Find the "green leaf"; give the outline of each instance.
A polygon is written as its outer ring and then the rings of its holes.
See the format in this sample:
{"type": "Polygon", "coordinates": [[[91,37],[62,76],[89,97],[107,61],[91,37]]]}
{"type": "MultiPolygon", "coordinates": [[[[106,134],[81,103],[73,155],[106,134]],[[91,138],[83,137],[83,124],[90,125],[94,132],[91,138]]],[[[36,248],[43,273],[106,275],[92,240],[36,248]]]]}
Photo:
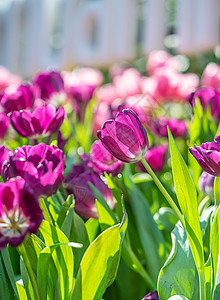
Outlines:
{"type": "Polygon", "coordinates": [[[95,219],[91,218],[89,219],[88,219],[86,223],[85,224],[85,225],[87,232],[89,240],[89,243],[92,243],[94,240],[96,238],[99,227],[99,223],[98,219],[95,219]]]}
{"type": "Polygon", "coordinates": [[[20,283],[16,282],[16,286],[18,291],[19,297],[20,299],[24,300],[28,300],[28,299],[24,286],[23,287],[20,283]]]}
{"type": "Polygon", "coordinates": [[[138,232],[144,252],[147,270],[151,275],[153,282],[156,284],[157,279],[159,271],[163,264],[165,260],[166,253],[165,252],[165,244],[163,236],[156,223],[153,218],[150,208],[147,201],[141,192],[135,184],[131,181],[129,172],[127,164],[123,173],[123,176],[126,187],[126,190],[128,194],[131,206],[136,223],[138,232]]]}
{"type": "Polygon", "coordinates": [[[220,234],[219,230],[220,218],[220,206],[219,206],[216,212],[211,228],[211,238],[210,236],[211,244],[211,253],[213,278],[212,297],[212,299],[216,299],[216,300],[220,298],[220,273],[219,275],[220,267],[220,234]]]}
{"type": "Polygon", "coordinates": [[[220,177],[215,177],[214,186],[214,194],[215,204],[218,205],[220,204],[220,177]]]}
{"type": "Polygon", "coordinates": [[[31,282],[29,278],[28,273],[26,269],[25,265],[22,258],[21,257],[20,262],[21,275],[23,283],[27,296],[28,300],[34,300],[35,298],[33,288],[31,282]]]}
{"type": "MultiPolygon", "coordinates": [[[[46,300],[48,296],[50,300],[54,299],[54,296],[56,284],[56,273],[54,273],[53,279],[51,283],[53,287],[52,291],[50,293],[50,297],[47,292],[48,288],[48,280],[49,276],[48,274],[49,268],[49,264],[52,263],[52,254],[54,250],[57,250],[57,247],[63,246],[80,248],[82,246],[81,244],[71,243],[66,244],[62,243],[58,243],[50,246],[45,247],[41,252],[38,261],[37,278],[37,282],[39,287],[40,299],[42,300],[46,300]]],[[[69,298],[64,298],[67,299],[69,298]]]]}
{"type": "MultiPolygon", "coordinates": [[[[52,257],[59,277],[59,283],[62,299],[69,299],[69,296],[72,289],[73,283],[74,261],[73,253],[71,248],[61,245],[57,250],[52,253],[52,257]]],[[[65,234],[60,230],[47,221],[43,220],[39,230],[43,237],[45,241],[46,246],[51,246],[55,244],[61,243],[68,244],[69,241],[65,234]]]]}
{"type": "Polygon", "coordinates": [[[74,212],[74,208],[75,207],[71,206],[67,214],[62,226],[62,230],[66,235],[71,242],[77,242],[82,244],[84,246],[80,249],[74,249],[73,247],[74,259],[74,277],[76,277],[80,263],[85,252],[89,245],[89,240],[86,228],[84,223],[80,216],[74,212]]]}
{"type": "Polygon", "coordinates": [[[2,257],[7,273],[8,277],[10,281],[15,294],[18,299],[19,299],[18,292],[16,287],[15,276],[14,278],[14,273],[11,262],[8,250],[8,248],[4,248],[6,249],[1,250],[2,257]]]}
{"type": "Polygon", "coordinates": [[[162,268],[159,275],[158,282],[158,291],[160,300],[166,300],[170,297],[174,295],[183,295],[191,300],[199,300],[199,280],[198,275],[187,235],[179,220],[171,234],[172,240],[172,249],[168,258],[166,262],[162,268]]]}
{"type": "Polygon", "coordinates": [[[169,140],[170,148],[172,163],[172,169],[175,187],[176,192],[179,204],[185,220],[185,226],[187,233],[190,245],[197,268],[199,271],[204,270],[204,259],[202,239],[202,234],[199,221],[198,207],[196,190],[190,174],[185,162],[182,157],[171,134],[170,130],[168,130],[169,134],[169,140]]]}
{"type": "Polygon", "coordinates": [[[173,229],[178,220],[177,217],[174,212],[170,207],[161,207],[158,211],[158,212],[154,214],[154,219],[158,226],[160,230],[165,230],[169,232],[171,232],[173,229]]]}
{"type": "Polygon", "coordinates": [[[118,224],[110,228],[109,228],[98,236],[96,240],[90,245],[85,254],[81,262],[80,268],[77,277],[75,287],[73,293],[72,300],[100,300],[106,289],[113,281],[115,278],[118,265],[120,257],[120,224],[118,224]]]}
{"type": "Polygon", "coordinates": [[[0,253],[0,279],[1,277],[0,284],[0,299],[10,299],[15,300],[13,299],[18,299],[12,287],[10,280],[8,276],[7,266],[5,266],[2,255],[2,250],[0,253]]]}

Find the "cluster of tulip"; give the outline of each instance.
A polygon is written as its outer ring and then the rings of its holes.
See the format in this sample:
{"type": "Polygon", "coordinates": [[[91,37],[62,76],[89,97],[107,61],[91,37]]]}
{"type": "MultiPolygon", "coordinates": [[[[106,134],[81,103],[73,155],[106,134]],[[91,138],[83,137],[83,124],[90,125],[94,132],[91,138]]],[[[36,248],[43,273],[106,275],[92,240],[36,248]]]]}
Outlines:
{"type": "MultiPolygon", "coordinates": [[[[204,259],[209,257],[214,267],[216,259],[210,249],[211,240],[206,248],[200,245],[202,238],[198,213],[208,222],[218,215],[218,182],[217,178],[220,174],[220,139],[218,128],[220,117],[220,67],[213,63],[208,64],[201,75],[201,81],[195,73],[182,73],[180,59],[162,51],[154,51],[149,56],[144,75],[134,68],[118,66],[110,69],[108,82],[103,84],[104,76],[100,71],[87,68],[76,69],[71,72],[45,71],[36,75],[31,81],[25,82],[1,66],[0,71],[0,172],[2,181],[0,185],[0,264],[5,264],[5,249],[17,248],[16,254],[9,253],[7,257],[15,261],[13,267],[19,254],[23,259],[32,287],[27,287],[22,265],[17,272],[23,283],[16,282],[13,286],[12,273],[7,272],[12,299],[102,299],[171,299],[175,295],[181,295],[182,299],[206,299],[217,294],[214,268],[212,289],[207,289],[208,277],[204,279],[204,259]],[[183,264],[189,255],[191,259],[181,285],[177,282],[182,278],[170,279],[168,263],[174,257],[172,272],[175,272],[176,257],[168,254],[175,243],[170,237],[171,230],[182,250],[183,264]],[[68,258],[74,254],[74,272],[61,270],[57,263],[58,251],[51,256],[55,248],[60,247],[60,255],[66,256],[62,249],[66,246],[82,248],[80,254],[71,249],[68,258]],[[55,264],[51,266],[48,287],[46,281],[41,292],[43,268],[39,253],[49,254],[55,264]],[[124,295],[123,277],[127,271],[129,275],[127,280],[136,283],[124,295]],[[28,249],[36,250],[35,265],[27,263],[28,249]],[[99,258],[104,263],[96,268],[101,278],[94,283],[96,278],[95,267],[91,267],[99,258]],[[118,239],[115,247],[110,244],[110,230],[118,239]],[[66,291],[62,286],[62,281],[68,277],[69,286],[66,291]],[[190,175],[182,156],[187,162],[195,183],[195,188],[190,175]],[[171,153],[172,167],[168,156],[168,135],[171,153]],[[88,275],[84,273],[90,265],[94,274],[88,275]],[[39,248],[27,248],[36,240],[39,248]],[[50,223],[54,237],[48,238],[49,227],[50,223]],[[127,214],[129,221],[128,229],[122,229],[127,220],[127,214]],[[195,214],[194,224],[188,219],[195,214]],[[175,189],[170,178],[174,177],[175,189]],[[190,289],[188,279],[193,282],[190,289]],[[115,283],[105,290],[116,279],[115,283]],[[119,263],[120,255],[123,262],[119,263]]],[[[179,256],[180,249],[175,248],[179,256]]]]}

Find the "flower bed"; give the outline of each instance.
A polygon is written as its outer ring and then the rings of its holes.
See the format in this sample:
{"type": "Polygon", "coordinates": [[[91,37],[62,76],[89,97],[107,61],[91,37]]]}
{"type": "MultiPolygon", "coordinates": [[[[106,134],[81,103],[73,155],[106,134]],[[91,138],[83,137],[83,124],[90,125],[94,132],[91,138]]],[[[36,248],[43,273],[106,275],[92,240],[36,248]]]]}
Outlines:
{"type": "Polygon", "coordinates": [[[27,83],[2,68],[0,72],[7,72],[7,80],[0,75],[0,169],[1,173],[0,194],[0,262],[1,274],[0,299],[65,299],[84,300],[103,299],[108,300],[173,299],[218,299],[218,295],[220,192],[220,133],[219,129],[220,111],[220,67],[213,63],[208,64],[201,74],[181,72],[181,60],[164,52],[153,52],[149,55],[145,73],[129,66],[113,68],[104,76],[100,71],[87,68],[76,69],[71,72],[45,71],[36,75],[27,83]]]}

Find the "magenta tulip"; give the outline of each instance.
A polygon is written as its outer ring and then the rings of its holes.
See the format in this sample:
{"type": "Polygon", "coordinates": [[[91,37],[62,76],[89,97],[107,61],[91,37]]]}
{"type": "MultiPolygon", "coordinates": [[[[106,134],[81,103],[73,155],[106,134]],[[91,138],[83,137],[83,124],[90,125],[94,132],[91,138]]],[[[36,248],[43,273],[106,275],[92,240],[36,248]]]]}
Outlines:
{"type": "Polygon", "coordinates": [[[39,88],[40,92],[40,98],[46,101],[50,100],[54,95],[65,92],[64,91],[64,82],[62,77],[60,73],[55,71],[44,71],[36,76],[33,81],[33,84],[37,86],[39,88]]]}
{"type": "Polygon", "coordinates": [[[2,95],[0,103],[6,113],[9,113],[13,111],[19,111],[23,109],[31,109],[34,105],[35,100],[38,95],[38,90],[37,88],[27,84],[21,84],[14,92],[6,93],[6,92],[2,95]]]}
{"type": "Polygon", "coordinates": [[[117,176],[122,170],[123,166],[123,162],[117,159],[103,146],[101,141],[99,140],[100,141],[95,141],[92,146],[90,152],[90,161],[88,165],[92,167],[94,171],[100,175],[102,174],[103,175],[105,171],[108,174],[112,174],[113,176],[117,176]]]}
{"type": "Polygon", "coordinates": [[[42,196],[46,197],[56,193],[60,185],[64,179],[63,173],[65,168],[65,157],[63,153],[59,148],[55,146],[50,146],[42,143],[35,146],[25,146],[16,148],[13,156],[10,156],[10,159],[3,165],[2,172],[2,177],[4,181],[6,181],[14,177],[19,176],[25,179],[25,180],[33,190],[37,196],[42,196]]]}
{"type": "Polygon", "coordinates": [[[92,172],[85,164],[80,165],[75,165],[72,171],[67,178],[65,182],[66,188],[69,194],[73,193],[75,198],[75,211],[81,216],[87,219],[90,218],[98,218],[98,215],[96,205],[96,197],[88,183],[90,183],[95,186],[100,193],[101,193],[111,209],[113,209],[115,205],[111,191],[105,183],[101,179],[97,174],[92,172]]]}
{"type": "Polygon", "coordinates": [[[161,137],[168,137],[168,133],[167,126],[169,126],[169,128],[174,138],[179,137],[186,137],[187,133],[187,126],[184,120],[179,120],[172,118],[168,118],[162,117],[155,120],[153,120],[149,125],[150,128],[153,133],[161,137]]]}
{"type": "Polygon", "coordinates": [[[16,111],[11,114],[10,119],[11,117],[11,122],[14,128],[18,133],[20,135],[24,137],[29,137],[36,138],[40,136],[47,136],[52,134],[59,129],[63,122],[65,117],[65,111],[63,107],[61,107],[57,110],[53,105],[49,104],[36,108],[31,114],[28,110],[23,110],[19,112],[16,111]]]}
{"type": "Polygon", "coordinates": [[[29,233],[37,233],[39,227],[43,219],[43,215],[39,205],[38,199],[34,193],[26,183],[24,179],[19,177],[17,177],[10,180],[5,183],[0,183],[0,250],[6,247],[8,243],[13,247],[16,247],[21,244],[25,237],[29,233]]]}
{"type": "MultiPolygon", "coordinates": [[[[146,152],[145,159],[146,161],[154,172],[159,172],[163,169],[166,159],[167,145],[164,144],[159,146],[154,146],[148,149],[147,154],[146,152]]],[[[144,166],[143,166],[141,162],[138,162],[138,166],[139,168],[142,172],[146,172],[146,170],[144,166]]]]}
{"type": "Polygon", "coordinates": [[[214,142],[207,142],[200,145],[202,146],[196,146],[195,144],[195,149],[191,147],[189,150],[191,153],[196,159],[203,170],[212,175],[220,177],[220,136],[216,136],[214,142]]]}
{"type": "Polygon", "coordinates": [[[118,159],[124,162],[130,163],[140,161],[144,156],[149,146],[148,141],[147,133],[136,114],[130,109],[124,109],[123,111],[118,113],[115,120],[109,120],[104,123],[101,130],[96,133],[98,137],[109,152],[118,159]]]}

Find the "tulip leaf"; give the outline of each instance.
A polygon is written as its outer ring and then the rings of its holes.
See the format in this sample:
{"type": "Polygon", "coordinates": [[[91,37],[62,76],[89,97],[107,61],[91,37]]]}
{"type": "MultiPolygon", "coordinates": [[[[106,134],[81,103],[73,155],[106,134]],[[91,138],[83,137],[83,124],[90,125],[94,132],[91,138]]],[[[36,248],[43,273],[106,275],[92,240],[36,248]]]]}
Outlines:
{"type": "Polygon", "coordinates": [[[14,291],[9,278],[8,275],[7,265],[5,265],[2,255],[1,251],[0,253],[0,279],[1,277],[0,284],[0,299],[19,299],[17,293],[15,295],[15,291],[14,291]]]}
{"type": "Polygon", "coordinates": [[[88,248],[80,264],[80,268],[77,275],[76,282],[72,297],[72,300],[100,300],[106,289],[115,279],[120,257],[121,240],[120,233],[120,224],[111,227],[106,230],[99,235],[88,248]]]}
{"type": "Polygon", "coordinates": [[[177,295],[183,295],[191,300],[195,300],[199,299],[199,280],[197,270],[195,264],[187,235],[182,225],[179,220],[171,234],[172,240],[172,249],[168,258],[161,270],[159,275],[158,282],[158,291],[160,300],[165,300],[172,296],[177,295]]]}
{"type": "Polygon", "coordinates": [[[89,243],[92,243],[94,240],[96,238],[99,227],[99,223],[98,219],[97,219],[92,218],[88,219],[86,223],[85,224],[85,225],[87,232],[89,240],[89,243]]]}
{"type": "Polygon", "coordinates": [[[220,204],[220,177],[215,177],[214,186],[214,194],[215,204],[218,205],[220,204]]]}
{"type": "MultiPolygon", "coordinates": [[[[73,283],[74,261],[73,253],[71,248],[61,245],[57,250],[52,253],[52,257],[59,277],[59,284],[61,292],[62,299],[69,299],[69,296],[72,289],[73,283]]],[[[69,241],[65,234],[60,230],[47,221],[43,220],[39,230],[43,237],[45,242],[45,246],[50,246],[59,243],[64,243],[68,245],[69,241]]]]}
{"type": "Polygon", "coordinates": [[[182,295],[175,295],[171,297],[167,300],[190,300],[188,298],[182,295]]]}
{"type": "Polygon", "coordinates": [[[84,223],[80,216],[74,212],[74,206],[71,206],[68,211],[62,225],[62,230],[66,235],[69,240],[68,241],[81,243],[84,246],[79,249],[74,249],[73,247],[74,261],[74,277],[76,277],[81,260],[85,252],[89,245],[89,240],[86,228],[84,223]]]}
{"type": "Polygon", "coordinates": [[[215,299],[216,300],[220,298],[220,278],[219,274],[220,268],[220,230],[219,226],[220,222],[220,206],[219,206],[216,212],[211,228],[211,234],[210,238],[211,242],[211,254],[212,266],[213,274],[212,279],[213,277],[212,297],[211,299],[215,299]]]}
{"type": "Polygon", "coordinates": [[[25,300],[29,300],[28,299],[24,286],[23,286],[17,282],[16,281],[16,286],[18,291],[19,297],[19,299],[25,300]]]}
{"type": "MultiPolygon", "coordinates": [[[[48,299],[48,298],[52,300],[54,299],[56,284],[56,276],[53,277],[53,281],[52,279],[49,285],[48,280],[49,276],[48,275],[48,271],[51,270],[50,267],[50,263],[52,263],[52,254],[54,250],[57,250],[57,247],[63,246],[70,247],[81,248],[82,244],[72,243],[65,244],[63,243],[60,243],[45,247],[42,251],[41,251],[38,262],[37,277],[37,281],[39,288],[40,298],[41,300],[48,299]],[[54,289],[51,289],[50,294],[49,296],[47,291],[48,287],[50,287],[50,289],[52,284],[53,288],[54,289]]],[[[52,273],[52,275],[56,274],[57,273],[52,273]]],[[[67,299],[69,298],[64,298],[67,299]]]]}
{"type": "Polygon", "coordinates": [[[196,265],[199,270],[204,270],[204,259],[202,238],[202,234],[199,221],[198,207],[196,190],[190,174],[185,162],[182,157],[172,136],[170,130],[168,130],[169,134],[169,140],[171,156],[172,164],[172,169],[175,187],[176,192],[179,204],[184,217],[185,222],[185,226],[187,233],[190,245],[196,265]]]}
{"type": "Polygon", "coordinates": [[[17,298],[19,299],[18,292],[16,286],[15,278],[14,276],[14,272],[12,267],[11,260],[9,255],[8,248],[4,248],[6,249],[1,250],[2,257],[7,273],[9,279],[12,287],[17,298]]]}
{"type": "Polygon", "coordinates": [[[25,265],[22,258],[20,260],[20,265],[21,275],[23,283],[27,296],[28,300],[31,300],[35,299],[33,288],[31,282],[29,278],[28,273],[26,269],[25,265]]]}
{"type": "Polygon", "coordinates": [[[145,256],[147,270],[151,275],[153,281],[156,286],[157,278],[159,271],[163,264],[165,260],[165,242],[162,234],[153,218],[150,208],[147,201],[140,190],[138,188],[132,181],[130,178],[129,169],[128,171],[129,166],[126,164],[123,176],[124,180],[128,194],[133,213],[136,223],[138,232],[145,256]]]}

